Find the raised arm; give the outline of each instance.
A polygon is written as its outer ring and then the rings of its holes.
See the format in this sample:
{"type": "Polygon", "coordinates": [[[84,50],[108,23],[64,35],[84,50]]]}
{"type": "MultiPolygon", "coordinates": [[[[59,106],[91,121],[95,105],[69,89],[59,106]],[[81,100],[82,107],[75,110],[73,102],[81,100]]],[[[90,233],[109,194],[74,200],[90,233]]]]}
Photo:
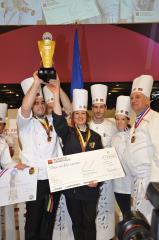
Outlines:
{"type": "Polygon", "coordinates": [[[50,90],[54,95],[54,113],[58,115],[62,115],[62,109],[60,103],[60,83],[58,78],[57,76],[57,80],[50,80],[49,85],[48,83],[48,87],[50,90]]]}
{"type": "Polygon", "coordinates": [[[33,84],[29,90],[24,97],[22,102],[21,113],[23,117],[28,118],[30,116],[31,110],[33,106],[33,104],[35,100],[40,84],[44,82],[37,76],[37,72],[36,71],[33,75],[34,80],[33,84]]]}
{"type": "Polygon", "coordinates": [[[52,82],[51,80],[48,86],[49,88],[53,93],[54,95],[54,103],[53,120],[53,124],[56,131],[59,137],[60,136],[62,139],[63,143],[65,142],[66,138],[67,135],[69,131],[69,127],[68,126],[65,118],[62,114],[62,109],[60,103],[60,85],[58,80],[53,80],[52,82]]]}
{"type": "Polygon", "coordinates": [[[62,88],[60,86],[60,99],[63,107],[66,114],[69,115],[72,113],[72,105],[69,98],[62,88]]]}

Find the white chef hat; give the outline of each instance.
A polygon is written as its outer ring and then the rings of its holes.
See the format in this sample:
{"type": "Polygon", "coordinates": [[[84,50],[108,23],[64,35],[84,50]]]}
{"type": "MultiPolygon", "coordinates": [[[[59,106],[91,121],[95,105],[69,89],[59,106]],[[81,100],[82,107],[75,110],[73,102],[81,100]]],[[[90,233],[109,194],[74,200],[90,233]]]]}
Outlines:
{"type": "Polygon", "coordinates": [[[147,97],[149,98],[152,90],[153,82],[153,77],[150,75],[142,75],[138,77],[133,80],[133,82],[131,94],[134,92],[139,92],[143,94],[147,97]]]}
{"type": "Polygon", "coordinates": [[[106,85],[102,84],[95,84],[91,86],[91,90],[92,104],[101,103],[106,105],[107,95],[108,87],[106,85]]]}
{"type": "Polygon", "coordinates": [[[8,106],[6,103],[0,103],[0,123],[5,123],[6,122],[6,118],[7,114],[8,106]]]}
{"type": "Polygon", "coordinates": [[[88,91],[84,89],[74,89],[73,92],[73,111],[78,111],[80,110],[87,111],[88,99],[88,91]]]}
{"type": "MultiPolygon", "coordinates": [[[[31,87],[34,81],[34,79],[35,78],[32,77],[24,79],[21,83],[22,91],[23,89],[24,94],[26,94],[31,87]]],[[[39,89],[37,93],[37,97],[42,97],[43,99],[43,96],[41,86],[39,86],[39,89]]]]}
{"type": "Polygon", "coordinates": [[[47,86],[44,86],[43,89],[44,98],[46,103],[54,102],[54,95],[47,86]]]}
{"type": "Polygon", "coordinates": [[[130,97],[128,96],[119,95],[121,96],[117,97],[116,106],[116,110],[115,115],[120,115],[118,114],[123,115],[127,117],[130,118],[131,107],[130,102],[130,97]]]}

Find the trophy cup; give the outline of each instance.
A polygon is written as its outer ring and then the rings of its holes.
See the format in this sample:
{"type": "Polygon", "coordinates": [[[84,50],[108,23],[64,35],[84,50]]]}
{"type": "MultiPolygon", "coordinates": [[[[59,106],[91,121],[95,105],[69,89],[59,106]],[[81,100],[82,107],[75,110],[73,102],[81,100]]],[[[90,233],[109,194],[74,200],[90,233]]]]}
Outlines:
{"type": "Polygon", "coordinates": [[[50,79],[56,79],[56,71],[53,66],[53,58],[55,46],[55,41],[52,40],[52,34],[48,32],[45,32],[42,37],[42,38],[43,39],[38,41],[38,46],[42,61],[42,66],[38,71],[38,77],[43,80],[43,81],[48,83],[50,79]]]}

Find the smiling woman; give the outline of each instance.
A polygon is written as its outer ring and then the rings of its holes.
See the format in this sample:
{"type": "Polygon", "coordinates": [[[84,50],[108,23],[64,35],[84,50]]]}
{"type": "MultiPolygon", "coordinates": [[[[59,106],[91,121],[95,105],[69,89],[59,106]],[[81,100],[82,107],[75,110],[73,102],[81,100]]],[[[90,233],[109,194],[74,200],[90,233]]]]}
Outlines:
{"type": "MultiPolygon", "coordinates": [[[[70,127],[67,123],[65,118],[62,114],[62,112],[59,100],[59,96],[58,85],[56,85],[56,91],[54,91],[55,100],[54,105],[53,124],[57,133],[61,138],[63,143],[63,151],[64,155],[66,155],[89,151],[97,150],[102,148],[101,136],[90,129],[87,123],[87,111],[88,95],[88,91],[84,89],[73,89],[73,115],[72,117],[74,125],[70,127]]],[[[66,199],[67,208],[71,218],[72,222],[72,228],[75,240],[85,240],[89,239],[96,240],[96,226],[95,221],[97,213],[96,208],[99,196],[99,186],[101,185],[95,182],[90,182],[88,185],[80,187],[65,190],[64,192],[66,199]]]]}

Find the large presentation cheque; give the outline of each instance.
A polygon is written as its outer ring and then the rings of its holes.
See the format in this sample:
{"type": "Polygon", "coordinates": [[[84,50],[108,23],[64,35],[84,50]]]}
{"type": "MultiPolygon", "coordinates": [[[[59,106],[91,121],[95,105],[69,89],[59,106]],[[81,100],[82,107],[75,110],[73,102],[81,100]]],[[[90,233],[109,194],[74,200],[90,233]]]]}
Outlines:
{"type": "Polygon", "coordinates": [[[0,173],[0,206],[3,206],[12,204],[17,203],[34,200],[36,199],[37,180],[37,176],[38,170],[34,168],[27,168],[23,170],[18,170],[15,168],[10,169],[1,170],[0,173]]]}
{"type": "Polygon", "coordinates": [[[59,157],[47,160],[47,166],[49,181],[51,192],[54,192],[79,186],[86,185],[91,181],[99,182],[112,179],[123,177],[125,176],[124,172],[121,165],[116,152],[114,148],[107,148],[105,149],[97,150],[75,154],[64,156],[59,157]]]}

